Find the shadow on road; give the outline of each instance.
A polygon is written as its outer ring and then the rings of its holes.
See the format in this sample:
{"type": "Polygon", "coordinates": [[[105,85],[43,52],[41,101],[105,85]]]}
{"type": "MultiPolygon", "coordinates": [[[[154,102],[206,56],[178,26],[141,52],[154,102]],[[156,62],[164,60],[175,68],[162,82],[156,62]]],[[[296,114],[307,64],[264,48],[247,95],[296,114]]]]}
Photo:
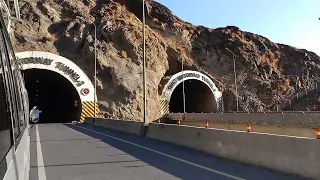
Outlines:
{"type": "Polygon", "coordinates": [[[291,175],[276,172],[272,170],[240,163],[226,159],[210,155],[189,149],[181,147],[158,141],[148,139],[124,133],[114,131],[100,127],[83,124],[80,125],[64,124],[68,127],[99,140],[132,156],[144,162],[149,165],[138,167],[142,168],[150,166],[154,167],[183,180],[193,180],[197,179],[208,180],[216,179],[214,180],[233,179],[209,171],[165,156],[133,145],[83,129],[86,128],[95,131],[143,146],[173,156],[216,170],[246,179],[273,180],[302,180],[303,178],[291,175]]]}

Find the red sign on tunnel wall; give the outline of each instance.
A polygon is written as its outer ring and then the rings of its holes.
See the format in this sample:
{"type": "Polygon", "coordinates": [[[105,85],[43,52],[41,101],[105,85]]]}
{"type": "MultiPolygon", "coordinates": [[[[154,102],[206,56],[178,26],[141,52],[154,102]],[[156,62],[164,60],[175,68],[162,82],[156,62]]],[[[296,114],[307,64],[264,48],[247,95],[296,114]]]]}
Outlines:
{"type": "Polygon", "coordinates": [[[89,90],[88,88],[84,88],[81,90],[81,94],[86,95],[88,95],[90,91],[89,90]]]}

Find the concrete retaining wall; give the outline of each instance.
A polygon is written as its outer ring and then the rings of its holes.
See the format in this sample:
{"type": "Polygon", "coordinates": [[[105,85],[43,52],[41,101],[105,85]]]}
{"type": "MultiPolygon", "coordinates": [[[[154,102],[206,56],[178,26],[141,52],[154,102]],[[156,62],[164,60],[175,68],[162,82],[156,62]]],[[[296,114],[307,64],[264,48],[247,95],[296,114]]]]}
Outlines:
{"type": "Polygon", "coordinates": [[[211,129],[161,124],[149,124],[148,132],[146,137],[188,147],[215,155],[224,157],[242,162],[246,162],[254,165],[258,165],[276,170],[295,174],[316,179],[320,177],[319,165],[320,159],[320,140],[315,139],[303,138],[256,133],[251,133],[228,130],[211,129]]]}
{"type": "MultiPolygon", "coordinates": [[[[212,123],[218,123],[241,124],[248,124],[246,123],[261,125],[276,126],[280,125],[281,126],[297,127],[310,128],[315,128],[320,127],[320,112],[292,112],[288,113],[284,112],[274,113],[269,113],[264,113],[186,113],[185,118],[186,121],[208,121],[212,123]]],[[[182,115],[180,112],[175,114],[169,114],[168,117],[174,120],[182,120],[182,115]]]]}
{"type": "Polygon", "coordinates": [[[105,127],[110,129],[120,131],[129,133],[133,134],[140,135],[141,127],[143,126],[143,122],[132,121],[120,120],[114,120],[108,119],[96,118],[95,122],[94,120],[94,125],[105,127]]]}

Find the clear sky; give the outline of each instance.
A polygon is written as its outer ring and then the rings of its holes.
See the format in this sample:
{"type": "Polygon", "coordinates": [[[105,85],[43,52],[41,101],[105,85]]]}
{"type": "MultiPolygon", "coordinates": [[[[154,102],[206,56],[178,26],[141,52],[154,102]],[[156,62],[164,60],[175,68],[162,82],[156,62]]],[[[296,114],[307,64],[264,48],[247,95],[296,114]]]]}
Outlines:
{"type": "Polygon", "coordinates": [[[212,28],[224,27],[229,25],[238,26],[241,30],[259,34],[269,39],[274,42],[291,45],[299,48],[303,48],[315,52],[320,56],[320,19],[320,0],[237,0],[155,0],[158,2],[166,6],[176,15],[185,21],[189,22],[196,25],[201,25],[212,28]]]}

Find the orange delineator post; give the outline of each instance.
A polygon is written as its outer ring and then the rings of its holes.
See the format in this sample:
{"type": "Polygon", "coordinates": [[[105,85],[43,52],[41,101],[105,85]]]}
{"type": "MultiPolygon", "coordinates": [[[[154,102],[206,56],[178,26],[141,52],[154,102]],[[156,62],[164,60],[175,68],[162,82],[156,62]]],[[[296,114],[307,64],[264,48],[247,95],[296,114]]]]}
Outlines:
{"type": "Polygon", "coordinates": [[[316,133],[316,138],[319,139],[320,139],[320,128],[317,128],[316,133]]]}
{"type": "Polygon", "coordinates": [[[249,124],[247,124],[247,132],[251,132],[251,125],[249,124]]]}
{"type": "Polygon", "coordinates": [[[205,123],[205,128],[208,128],[209,124],[208,126],[208,122],[205,123]]]}
{"type": "Polygon", "coordinates": [[[178,125],[182,124],[181,123],[179,119],[178,121],[178,125]]]}

